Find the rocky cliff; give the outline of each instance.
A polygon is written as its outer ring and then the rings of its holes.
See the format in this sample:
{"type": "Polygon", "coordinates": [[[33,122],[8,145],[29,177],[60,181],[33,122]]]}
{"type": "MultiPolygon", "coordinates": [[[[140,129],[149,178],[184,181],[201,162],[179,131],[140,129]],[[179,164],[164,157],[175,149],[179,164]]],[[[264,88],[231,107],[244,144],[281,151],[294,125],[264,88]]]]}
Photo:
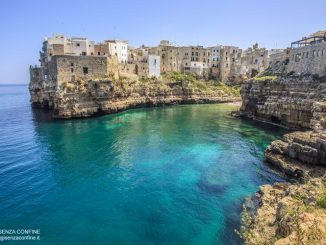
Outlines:
{"type": "Polygon", "coordinates": [[[304,75],[296,76],[289,74],[271,73],[246,81],[241,90],[241,94],[243,102],[239,114],[241,116],[285,127],[295,131],[284,135],[282,139],[274,141],[265,151],[266,161],[274,168],[279,170],[288,177],[297,183],[293,184],[287,183],[263,186],[255,196],[245,202],[243,216],[244,222],[240,233],[247,244],[325,244],[326,230],[326,187],[325,183],[326,155],[326,77],[318,75],[304,75]]]}
{"type": "Polygon", "coordinates": [[[275,124],[285,127],[292,130],[300,130],[299,132],[295,132],[285,135],[283,139],[278,141],[274,141],[265,153],[267,161],[273,165],[279,168],[285,173],[300,178],[307,175],[308,169],[312,166],[317,166],[326,167],[326,133],[325,129],[326,115],[326,80],[324,76],[310,75],[295,76],[283,74],[279,76],[273,75],[258,77],[248,81],[242,86],[241,93],[243,102],[240,111],[240,115],[252,119],[275,124]]]}
{"type": "Polygon", "coordinates": [[[167,80],[147,79],[148,80],[133,81],[125,79],[116,80],[112,79],[100,79],[88,81],[84,81],[81,79],[54,87],[45,87],[44,83],[38,84],[30,84],[31,101],[33,106],[47,108],[53,112],[53,116],[57,118],[73,118],[88,117],[100,114],[107,114],[125,110],[129,108],[165,105],[184,103],[214,103],[240,101],[239,90],[236,88],[212,81],[199,81],[190,76],[185,76],[178,80],[178,77],[171,77],[167,80]]]}
{"type": "Polygon", "coordinates": [[[319,245],[326,244],[326,176],[318,178],[312,178],[304,184],[277,183],[272,186],[270,185],[261,186],[259,191],[253,197],[249,198],[245,201],[242,219],[242,225],[240,233],[246,244],[269,245],[269,244],[286,245],[296,245],[300,244],[305,245],[319,245]]]}

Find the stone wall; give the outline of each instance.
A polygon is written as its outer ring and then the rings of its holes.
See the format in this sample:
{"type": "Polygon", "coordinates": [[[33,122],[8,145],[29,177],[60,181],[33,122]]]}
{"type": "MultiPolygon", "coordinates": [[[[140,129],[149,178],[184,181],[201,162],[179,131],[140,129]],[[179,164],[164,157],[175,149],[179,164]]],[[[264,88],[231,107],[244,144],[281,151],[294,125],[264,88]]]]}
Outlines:
{"type": "Polygon", "coordinates": [[[77,77],[80,77],[86,80],[93,79],[105,76],[107,76],[108,66],[108,57],[79,56],[70,56],[64,55],[66,56],[54,56],[51,61],[52,64],[50,69],[50,73],[56,81],[59,86],[62,82],[67,82],[73,80],[77,77]]]}
{"type": "Polygon", "coordinates": [[[287,69],[287,72],[294,72],[297,74],[322,74],[326,72],[326,42],[322,42],[315,44],[293,49],[291,49],[289,55],[290,59],[286,69],[287,69]]]}

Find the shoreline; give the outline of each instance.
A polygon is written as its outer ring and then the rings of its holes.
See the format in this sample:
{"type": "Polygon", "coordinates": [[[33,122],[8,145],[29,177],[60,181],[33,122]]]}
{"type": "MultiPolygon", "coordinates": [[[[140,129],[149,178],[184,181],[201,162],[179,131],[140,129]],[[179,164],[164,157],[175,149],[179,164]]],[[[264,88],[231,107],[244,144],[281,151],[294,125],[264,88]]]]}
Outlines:
{"type": "Polygon", "coordinates": [[[174,98],[167,101],[155,101],[151,100],[147,101],[138,101],[136,100],[132,102],[127,100],[115,101],[111,103],[111,107],[104,109],[97,107],[95,111],[86,112],[78,114],[55,114],[56,110],[52,108],[47,108],[40,104],[32,103],[31,106],[32,108],[41,110],[50,114],[52,120],[65,120],[80,119],[84,119],[102,116],[114,114],[125,111],[133,109],[161,107],[179,105],[207,104],[224,104],[231,105],[240,106],[242,102],[240,97],[223,97],[214,99],[207,97],[209,98],[200,98],[178,99],[174,98]]]}

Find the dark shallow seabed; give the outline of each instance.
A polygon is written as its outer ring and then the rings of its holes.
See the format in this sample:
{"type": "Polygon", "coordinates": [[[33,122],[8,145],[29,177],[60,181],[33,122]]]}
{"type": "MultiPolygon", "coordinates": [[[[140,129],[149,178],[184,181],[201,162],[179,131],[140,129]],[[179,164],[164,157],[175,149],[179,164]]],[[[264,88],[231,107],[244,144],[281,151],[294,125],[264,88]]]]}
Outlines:
{"type": "Polygon", "coordinates": [[[80,120],[52,121],[39,111],[31,110],[27,86],[0,86],[0,229],[32,228],[41,230],[41,241],[37,244],[238,244],[242,243],[233,230],[239,227],[241,207],[244,197],[253,194],[260,185],[282,180],[263,163],[263,151],[274,139],[278,138],[285,132],[277,128],[232,118],[227,115],[237,107],[229,105],[188,105],[130,110],[118,114],[80,120]]]}

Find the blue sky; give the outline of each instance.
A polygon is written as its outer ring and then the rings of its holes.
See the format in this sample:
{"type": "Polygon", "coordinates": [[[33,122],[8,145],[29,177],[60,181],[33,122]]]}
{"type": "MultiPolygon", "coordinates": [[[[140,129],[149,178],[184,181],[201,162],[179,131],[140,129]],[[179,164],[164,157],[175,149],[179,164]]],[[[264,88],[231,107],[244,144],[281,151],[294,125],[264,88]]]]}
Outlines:
{"type": "Polygon", "coordinates": [[[210,0],[193,1],[175,0],[137,0],[133,1],[127,0],[104,1],[98,0],[79,1],[73,0],[0,0],[0,52],[2,56],[0,60],[0,84],[17,83],[29,83],[29,77],[28,68],[30,64],[37,64],[40,49],[45,36],[50,36],[54,33],[60,33],[70,36],[85,36],[93,40],[98,41],[111,38],[126,39],[135,47],[142,44],[157,45],[161,39],[168,39],[181,45],[196,44],[208,45],[221,44],[232,44],[245,48],[257,41],[263,46],[269,48],[280,48],[287,47],[291,42],[317,30],[326,29],[326,0],[308,0],[252,0],[240,1],[230,0],[226,1],[210,0]]]}

